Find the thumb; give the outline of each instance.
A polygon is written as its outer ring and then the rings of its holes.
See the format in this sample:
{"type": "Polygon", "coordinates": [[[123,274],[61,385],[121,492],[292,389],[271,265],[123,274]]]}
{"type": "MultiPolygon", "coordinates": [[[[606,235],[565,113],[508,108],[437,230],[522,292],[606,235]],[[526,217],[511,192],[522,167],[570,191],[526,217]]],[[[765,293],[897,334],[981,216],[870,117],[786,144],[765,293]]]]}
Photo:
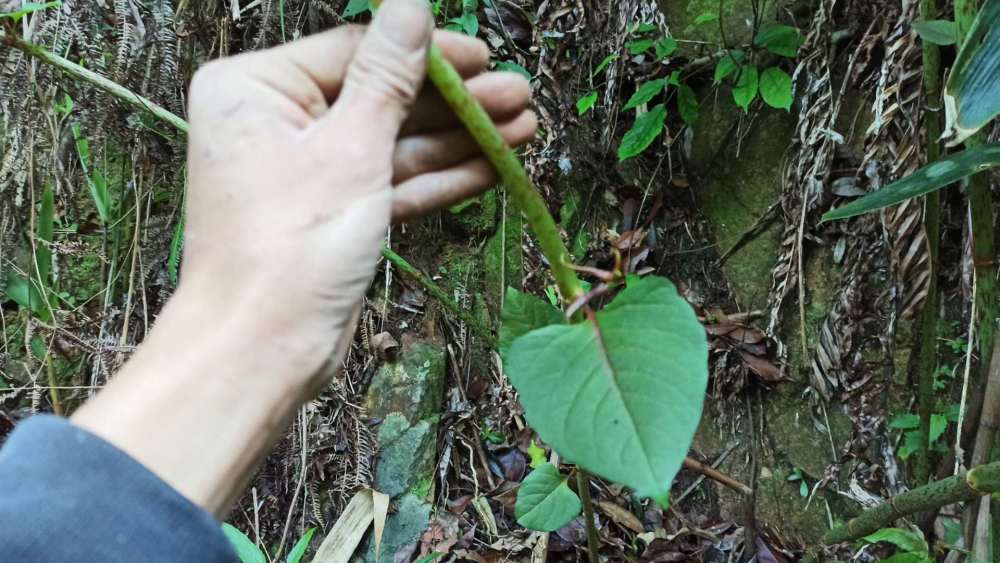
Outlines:
{"type": "Polygon", "coordinates": [[[341,94],[331,110],[330,118],[342,126],[345,120],[364,126],[360,130],[375,135],[374,141],[393,142],[422,84],[426,66],[426,55],[433,28],[433,21],[425,0],[386,0],[375,16],[346,72],[341,94]]]}

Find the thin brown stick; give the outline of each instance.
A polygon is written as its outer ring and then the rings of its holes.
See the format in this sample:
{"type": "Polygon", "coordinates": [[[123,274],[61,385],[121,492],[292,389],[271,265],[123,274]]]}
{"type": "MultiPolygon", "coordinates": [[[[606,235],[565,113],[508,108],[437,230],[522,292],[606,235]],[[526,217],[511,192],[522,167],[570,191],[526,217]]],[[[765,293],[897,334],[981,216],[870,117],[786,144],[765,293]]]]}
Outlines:
{"type": "Polygon", "coordinates": [[[684,468],[697,472],[709,478],[742,494],[748,496],[753,494],[753,489],[745,484],[730,477],[709,466],[706,465],[692,458],[688,457],[684,461],[684,468]]]}

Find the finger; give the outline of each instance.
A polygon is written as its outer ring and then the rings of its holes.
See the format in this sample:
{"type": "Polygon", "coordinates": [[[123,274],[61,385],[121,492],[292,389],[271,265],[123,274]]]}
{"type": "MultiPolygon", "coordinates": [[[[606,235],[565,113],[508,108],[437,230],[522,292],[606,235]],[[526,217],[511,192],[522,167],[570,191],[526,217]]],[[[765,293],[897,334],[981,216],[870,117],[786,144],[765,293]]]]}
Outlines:
{"type": "MultiPolygon", "coordinates": [[[[481,153],[480,149],[469,133],[462,128],[448,131],[408,137],[404,137],[397,142],[394,158],[394,170],[393,183],[397,185],[418,175],[438,171],[461,163],[481,153]]],[[[509,146],[517,146],[528,142],[533,139],[537,126],[537,117],[532,111],[526,111],[511,120],[496,127],[509,146]]]]}
{"type": "MultiPolygon", "coordinates": [[[[530,85],[524,77],[516,73],[508,72],[491,72],[476,76],[467,80],[466,85],[470,92],[480,103],[495,122],[510,120],[524,111],[528,106],[530,99],[530,85]]],[[[435,88],[424,88],[419,97],[402,129],[404,135],[441,131],[453,128],[459,123],[453,112],[435,88]]]]}
{"type": "Polygon", "coordinates": [[[333,135],[343,136],[347,130],[356,146],[364,148],[375,163],[385,155],[385,165],[389,164],[399,130],[423,83],[427,51],[433,27],[433,20],[425,0],[387,0],[375,16],[346,71],[340,94],[319,129],[333,135]]]}
{"type": "Polygon", "coordinates": [[[480,194],[493,185],[497,178],[495,170],[485,157],[479,157],[442,171],[421,175],[400,184],[393,190],[392,217],[394,222],[399,222],[414,218],[434,210],[446,207],[480,194]]]}
{"type": "MultiPolygon", "coordinates": [[[[270,82],[295,100],[306,100],[305,106],[315,97],[326,101],[323,111],[336,99],[342,86],[348,65],[355,55],[367,28],[359,25],[344,25],[267,50],[236,56],[231,59],[234,63],[241,61],[264,75],[274,75],[270,82]]],[[[439,30],[434,32],[433,40],[463,78],[469,78],[485,71],[489,63],[489,49],[484,42],[457,32],[439,30]]]]}

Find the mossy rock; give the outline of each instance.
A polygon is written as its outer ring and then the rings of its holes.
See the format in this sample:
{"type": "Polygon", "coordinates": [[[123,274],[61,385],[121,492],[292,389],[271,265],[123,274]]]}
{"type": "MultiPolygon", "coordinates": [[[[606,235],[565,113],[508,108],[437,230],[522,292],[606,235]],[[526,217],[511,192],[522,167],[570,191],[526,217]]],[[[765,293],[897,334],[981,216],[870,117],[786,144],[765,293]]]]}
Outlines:
{"type": "Polygon", "coordinates": [[[486,192],[477,198],[467,200],[442,212],[443,223],[450,229],[466,235],[475,236],[482,236],[494,232],[497,224],[498,204],[498,197],[495,189],[486,192]]]}
{"type": "MultiPolygon", "coordinates": [[[[728,0],[720,4],[715,0],[693,0],[682,2],[667,0],[659,0],[660,11],[664,14],[672,36],[689,41],[680,44],[681,52],[691,49],[690,45],[700,45],[694,42],[715,44],[713,51],[722,47],[723,39],[719,23],[724,27],[726,40],[733,46],[749,43],[751,39],[754,9],[754,0],[728,0]],[[720,17],[704,23],[695,23],[702,14],[714,14],[720,17]]],[[[761,14],[763,23],[774,23],[776,14],[796,2],[789,0],[779,0],[774,3],[769,3],[765,12],[761,14]]]]}
{"type": "Polygon", "coordinates": [[[793,476],[793,471],[785,465],[776,467],[763,467],[756,482],[755,495],[755,517],[758,523],[765,528],[776,532],[782,537],[793,541],[801,546],[815,545],[829,528],[829,520],[825,504],[839,502],[834,496],[819,490],[811,500],[800,495],[800,482],[789,481],[789,477],[793,476]]]}
{"type": "Polygon", "coordinates": [[[794,385],[785,385],[775,390],[765,401],[766,432],[775,450],[775,455],[781,458],[813,479],[820,479],[824,476],[826,468],[834,462],[832,447],[838,449],[850,439],[853,428],[853,422],[836,404],[829,404],[826,408],[826,417],[816,422],[807,401],[800,396],[794,385]],[[830,420],[828,432],[821,430],[819,426],[826,426],[826,419],[830,420]]]}
{"type": "Polygon", "coordinates": [[[366,402],[368,414],[373,417],[386,419],[393,414],[399,415],[411,426],[422,420],[438,416],[443,391],[445,362],[444,350],[437,346],[422,342],[415,342],[404,348],[398,362],[382,366],[373,378],[368,391],[366,402]]]}
{"type": "MultiPolygon", "coordinates": [[[[786,111],[762,109],[751,130],[740,142],[739,154],[733,141],[735,128],[741,111],[732,101],[728,91],[723,91],[709,103],[703,104],[701,118],[695,128],[689,165],[697,178],[694,188],[701,208],[711,224],[723,252],[738,242],[779,198],[782,190],[782,157],[787,149],[795,127],[795,118],[786,111]]],[[[766,303],[772,279],[772,272],[781,245],[781,227],[777,222],[728,257],[722,267],[737,297],[744,303],[766,303]]]]}

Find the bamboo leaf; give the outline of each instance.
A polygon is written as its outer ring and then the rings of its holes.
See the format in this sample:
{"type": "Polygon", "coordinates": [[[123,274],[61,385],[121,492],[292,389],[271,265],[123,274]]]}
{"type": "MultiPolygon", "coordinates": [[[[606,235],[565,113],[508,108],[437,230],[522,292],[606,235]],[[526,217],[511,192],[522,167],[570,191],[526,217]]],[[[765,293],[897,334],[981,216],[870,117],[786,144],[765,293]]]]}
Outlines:
{"type": "Polygon", "coordinates": [[[289,563],[299,563],[307,550],[309,545],[316,530],[316,527],[310,527],[290,551],[286,561],[289,563]]]}
{"type": "Polygon", "coordinates": [[[244,534],[238,529],[227,523],[223,523],[222,528],[225,535],[242,563],[266,563],[266,558],[259,548],[244,534]]]}
{"type": "Polygon", "coordinates": [[[821,222],[851,217],[887,207],[941,188],[978,172],[1000,164],[1000,142],[973,147],[953,154],[921,168],[911,175],[860,198],[851,203],[832,210],[823,215],[821,222]]]}
{"type": "Polygon", "coordinates": [[[581,512],[581,502],[578,496],[568,487],[567,478],[561,475],[556,467],[550,463],[545,463],[531,472],[519,487],[515,507],[515,513],[518,523],[527,528],[538,531],[549,532],[563,527],[581,512]]]}
{"type": "Polygon", "coordinates": [[[944,91],[946,122],[943,138],[947,139],[947,146],[955,146],[980,129],[1000,113],[1000,35],[1000,2],[994,0],[985,2],[962,46],[944,91]]]}
{"type": "Polygon", "coordinates": [[[625,135],[619,148],[618,154],[620,162],[633,157],[643,152],[656,138],[662,132],[667,114],[664,104],[659,104],[637,118],[633,126],[625,135]]]}
{"type": "Polygon", "coordinates": [[[686,455],[700,417],[708,375],[708,349],[705,332],[692,309],[667,279],[649,276],[633,282],[606,307],[592,316],[588,322],[547,326],[517,338],[503,358],[505,371],[520,395],[526,419],[544,441],[567,460],[605,478],[631,487],[639,496],[650,497],[666,507],[671,484],[686,455]]]}
{"type": "Polygon", "coordinates": [[[913,22],[912,27],[922,39],[931,43],[942,46],[952,45],[957,42],[958,32],[956,22],[947,20],[923,20],[913,22]]]}

